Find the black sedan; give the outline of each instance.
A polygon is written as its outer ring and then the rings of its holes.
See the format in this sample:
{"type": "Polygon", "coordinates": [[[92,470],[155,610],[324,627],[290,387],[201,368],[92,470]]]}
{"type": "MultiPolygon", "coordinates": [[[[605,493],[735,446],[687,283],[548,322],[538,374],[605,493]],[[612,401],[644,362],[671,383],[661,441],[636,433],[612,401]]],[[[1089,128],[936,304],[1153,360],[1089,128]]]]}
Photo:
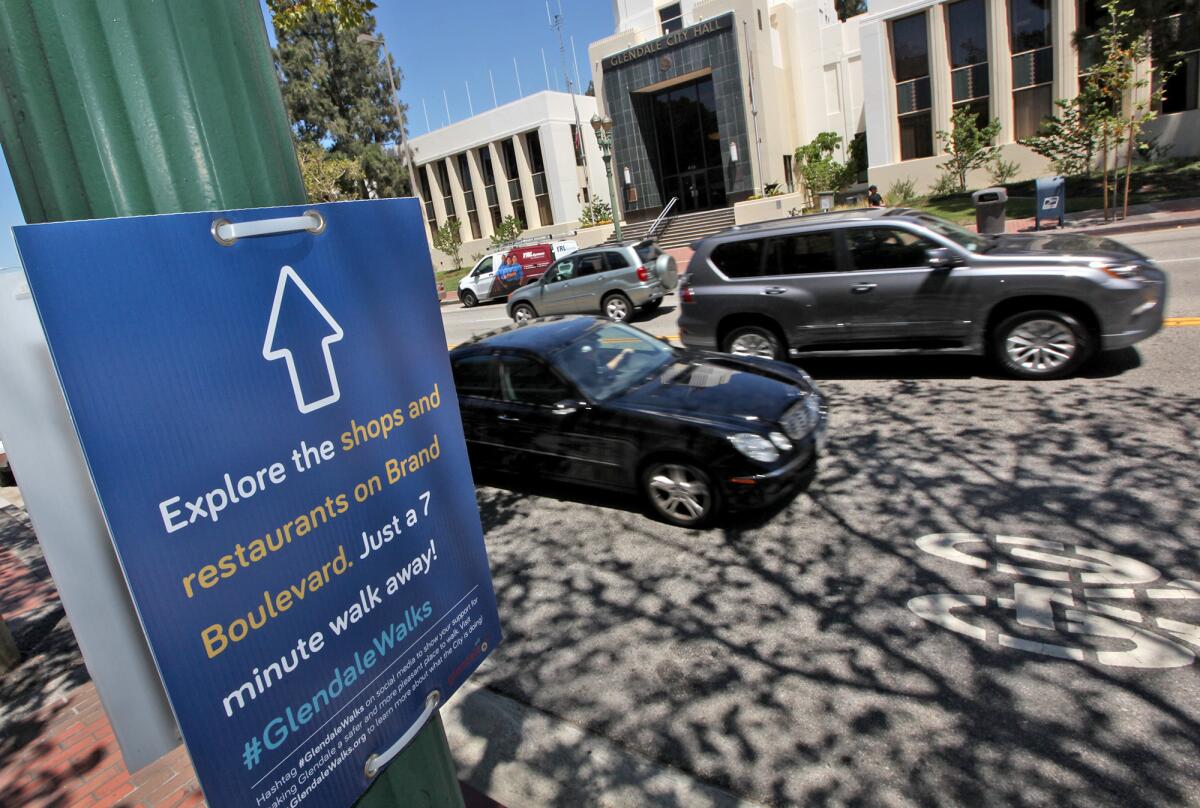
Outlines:
{"type": "Polygon", "coordinates": [[[765,507],[799,491],[812,480],[825,432],[826,417],[823,399],[806,373],[783,362],[678,349],[635,328],[592,317],[559,317],[531,321],[486,334],[454,349],[451,358],[471,461],[475,470],[513,476],[526,484],[545,478],[643,494],[660,517],[679,526],[698,527],[725,510],[765,507]]]}

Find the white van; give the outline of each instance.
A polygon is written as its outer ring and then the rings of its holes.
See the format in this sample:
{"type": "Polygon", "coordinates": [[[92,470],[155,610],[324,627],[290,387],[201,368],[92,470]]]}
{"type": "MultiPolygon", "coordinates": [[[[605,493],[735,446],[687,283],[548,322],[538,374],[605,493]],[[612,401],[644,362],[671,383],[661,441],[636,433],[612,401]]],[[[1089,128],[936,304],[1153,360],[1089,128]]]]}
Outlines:
{"type": "Polygon", "coordinates": [[[578,244],[573,240],[561,240],[553,242],[544,242],[509,248],[483,256],[471,271],[459,281],[458,296],[465,307],[471,308],[480,302],[506,298],[515,289],[537,280],[553,262],[578,250],[578,244]],[[505,258],[511,254],[522,267],[522,272],[517,277],[498,277],[505,258]]]}

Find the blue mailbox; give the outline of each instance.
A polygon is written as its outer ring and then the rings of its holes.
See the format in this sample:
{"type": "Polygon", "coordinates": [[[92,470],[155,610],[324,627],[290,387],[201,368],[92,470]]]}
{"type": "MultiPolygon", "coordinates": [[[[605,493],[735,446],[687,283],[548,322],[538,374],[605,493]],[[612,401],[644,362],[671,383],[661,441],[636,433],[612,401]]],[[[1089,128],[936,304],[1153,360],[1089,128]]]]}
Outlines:
{"type": "Polygon", "coordinates": [[[1035,228],[1040,230],[1043,219],[1057,219],[1057,226],[1061,228],[1064,224],[1065,204],[1065,181],[1062,175],[1036,178],[1036,195],[1035,228]]]}

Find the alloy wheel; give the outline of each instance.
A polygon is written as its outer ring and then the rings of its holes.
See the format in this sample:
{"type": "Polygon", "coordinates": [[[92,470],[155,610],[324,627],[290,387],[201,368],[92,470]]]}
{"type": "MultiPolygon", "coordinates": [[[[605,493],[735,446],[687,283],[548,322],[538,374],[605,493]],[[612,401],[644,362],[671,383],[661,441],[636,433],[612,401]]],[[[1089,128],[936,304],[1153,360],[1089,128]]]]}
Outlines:
{"type": "Polygon", "coordinates": [[[1079,348],[1078,342],[1071,329],[1061,322],[1049,319],[1034,319],[1020,324],[1009,333],[1005,340],[1005,350],[1009,360],[1017,366],[1031,372],[1054,372],[1074,358],[1079,348]]]}
{"type": "Polygon", "coordinates": [[[774,359],[776,352],[774,344],[765,336],[758,332],[746,332],[736,337],[730,344],[729,353],[740,356],[748,356],[774,359]]]}
{"type": "Polygon", "coordinates": [[[513,309],[513,318],[515,322],[520,323],[526,322],[534,318],[534,313],[532,309],[525,305],[519,305],[513,309]]]}
{"type": "Polygon", "coordinates": [[[664,463],[654,467],[647,476],[649,492],[654,505],[663,514],[679,524],[686,525],[698,523],[708,515],[712,505],[712,495],[707,481],[693,469],[685,465],[674,463],[664,463]]]}
{"type": "Polygon", "coordinates": [[[625,298],[618,296],[611,296],[605,303],[605,312],[609,319],[615,322],[624,322],[629,317],[629,305],[625,298]]]}

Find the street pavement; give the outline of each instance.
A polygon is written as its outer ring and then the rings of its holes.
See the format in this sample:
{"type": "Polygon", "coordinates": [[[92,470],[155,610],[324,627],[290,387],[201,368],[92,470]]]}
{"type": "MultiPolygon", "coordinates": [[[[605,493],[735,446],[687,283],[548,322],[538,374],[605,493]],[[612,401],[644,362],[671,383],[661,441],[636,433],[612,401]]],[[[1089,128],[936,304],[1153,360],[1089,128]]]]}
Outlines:
{"type": "MultiPolygon", "coordinates": [[[[567,488],[481,486],[478,495],[506,639],[477,677],[489,690],[739,798],[770,805],[1200,805],[1200,543],[1200,373],[1200,326],[1172,326],[1139,347],[1101,358],[1078,379],[1039,383],[1005,380],[981,360],[912,358],[804,362],[831,401],[830,444],[812,489],[775,513],[735,520],[709,531],[678,530],[645,516],[638,502],[567,488]]],[[[1121,237],[1158,260],[1171,276],[1171,317],[1200,317],[1200,227],[1121,237]]],[[[460,720],[483,748],[459,774],[487,794],[504,789],[498,763],[512,754],[508,739],[489,741],[487,722],[463,711],[460,720]]],[[[502,324],[502,307],[444,308],[449,343],[502,324]]],[[[548,782],[578,778],[575,757],[540,751],[548,782]]],[[[657,318],[641,326],[657,334],[676,334],[671,299],[657,318]]],[[[664,792],[652,804],[689,804],[664,792]]]]}

